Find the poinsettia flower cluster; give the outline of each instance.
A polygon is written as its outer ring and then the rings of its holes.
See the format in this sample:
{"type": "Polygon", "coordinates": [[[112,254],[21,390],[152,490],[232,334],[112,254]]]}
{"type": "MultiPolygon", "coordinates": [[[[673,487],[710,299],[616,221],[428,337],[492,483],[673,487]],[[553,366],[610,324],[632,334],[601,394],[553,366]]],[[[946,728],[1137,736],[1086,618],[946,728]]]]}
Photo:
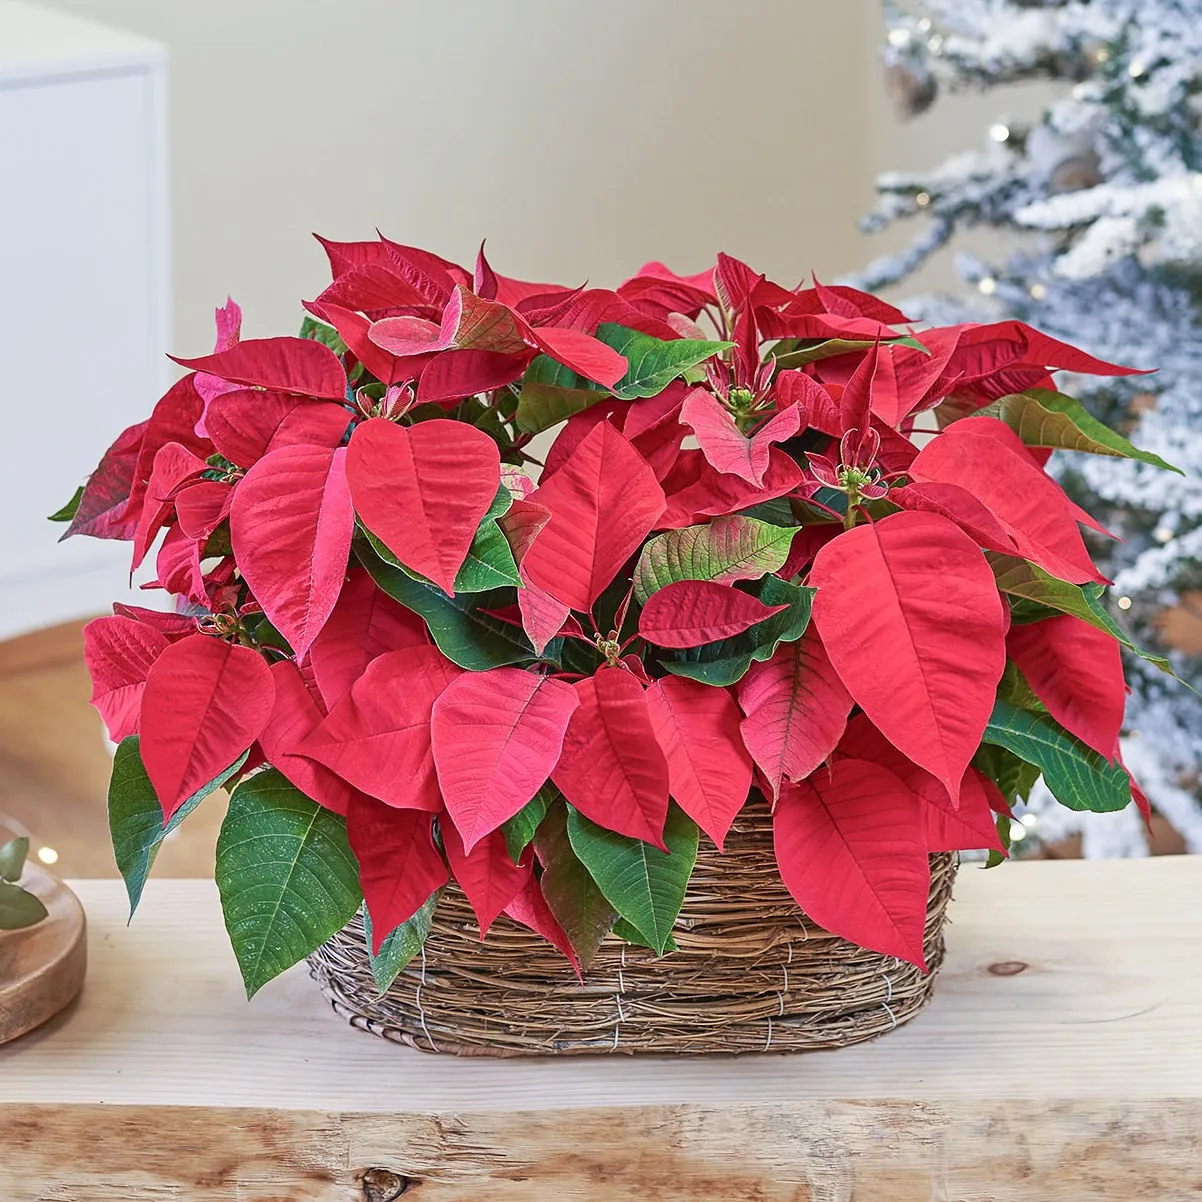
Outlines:
{"type": "Polygon", "coordinates": [[[301,336],[242,340],[237,305],[219,309],[214,353],[177,362],[187,371],[141,424],[121,433],[66,514],[71,532],[132,541],[135,569],[153,553],[158,586],[178,599],[173,613],[120,605],[85,632],[96,706],[151,788],[155,818],[129,846],[125,769],[114,778],[114,836],[122,869],[144,876],[162,833],[219,784],[236,785],[229,822],[254,822],[217,851],[228,925],[250,986],[313,949],[366,901],[373,956],[404,937],[412,956],[440,891],[453,879],[474,906],[482,936],[502,912],[543,934],[580,967],[608,932],[665,951],[702,832],[719,847],[746,804],[770,810],[780,874],[801,908],[835,934],[922,965],[930,853],[980,848],[1004,855],[1010,807],[1040,773],[1066,805],[1117,809],[1133,796],[1118,750],[1125,692],[1120,643],[1080,527],[1101,531],[1044,470],[1052,448],[1143,455],[1056,390],[1052,371],[1125,373],[1017,322],[914,331],[896,307],[846,286],[781,287],[730,256],[688,278],[652,262],[615,290],[530,283],[496,275],[481,250],[473,270],[383,239],[325,245],[334,280],[310,303],[301,336]],[[234,862],[255,839],[285,839],[313,882],[273,874],[281,856],[234,862]],[[257,884],[274,904],[238,908],[257,884]],[[557,429],[541,464],[530,441],[557,429]]]}

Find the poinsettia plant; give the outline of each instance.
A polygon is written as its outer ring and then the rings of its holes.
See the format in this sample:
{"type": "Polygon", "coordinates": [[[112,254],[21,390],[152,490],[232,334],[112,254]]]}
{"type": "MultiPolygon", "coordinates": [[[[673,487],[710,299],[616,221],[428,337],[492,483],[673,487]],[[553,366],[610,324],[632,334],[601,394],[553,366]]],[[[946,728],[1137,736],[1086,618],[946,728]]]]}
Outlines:
{"type": "Polygon", "coordinates": [[[1080,526],[1101,530],[1044,470],[1053,448],[1159,461],[1099,424],[1055,385],[1051,372],[1127,373],[1013,321],[914,332],[896,307],[846,286],[781,287],[727,255],[710,271],[684,278],[653,262],[615,290],[530,283],[496,275],[481,249],[473,271],[382,237],[374,242],[324,242],[334,281],[311,303],[299,337],[241,339],[238,306],[219,309],[214,353],[177,362],[187,370],[143,422],[121,434],[61,518],[73,533],[132,541],[135,570],[154,549],[155,585],[178,598],[172,613],[120,604],[85,631],[95,702],[118,746],[109,806],[116,855],[135,907],[160,841],[218,786],[233,789],[215,863],[228,928],[250,993],[324,942],[365,903],[370,954],[382,988],[421,946],[441,892],[453,878],[477,913],[481,937],[502,913],[546,936],[580,971],[608,933],[665,952],[703,834],[718,847],[748,800],[770,814],[780,875],[801,908],[832,933],[922,965],[930,853],[979,848],[1005,856],[1010,808],[1041,775],[1063,805],[1102,811],[1145,802],[1119,759],[1127,637],[1110,616],[1080,526]],[[542,462],[531,440],[555,432],[542,462]]]}

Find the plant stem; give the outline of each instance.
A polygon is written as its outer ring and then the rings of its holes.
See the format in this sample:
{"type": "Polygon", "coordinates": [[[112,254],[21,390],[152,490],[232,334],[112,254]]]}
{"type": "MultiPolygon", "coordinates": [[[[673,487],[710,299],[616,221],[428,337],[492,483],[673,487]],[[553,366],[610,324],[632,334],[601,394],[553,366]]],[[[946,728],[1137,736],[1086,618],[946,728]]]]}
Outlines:
{"type": "Polygon", "coordinates": [[[857,521],[857,506],[860,499],[858,493],[853,492],[849,492],[848,497],[847,509],[843,519],[843,529],[846,531],[853,529],[857,521]]]}

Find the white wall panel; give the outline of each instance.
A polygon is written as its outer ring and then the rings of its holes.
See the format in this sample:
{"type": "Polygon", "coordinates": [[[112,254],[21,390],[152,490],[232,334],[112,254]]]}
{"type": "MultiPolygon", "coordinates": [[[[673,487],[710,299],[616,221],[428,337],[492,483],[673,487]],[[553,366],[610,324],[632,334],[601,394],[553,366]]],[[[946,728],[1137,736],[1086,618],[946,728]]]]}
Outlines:
{"type": "Polygon", "coordinates": [[[167,323],[163,132],[163,55],[154,44],[20,5],[0,4],[0,637],[105,609],[120,594],[129,546],[78,537],[56,546],[62,528],[44,520],[67,499],[120,429],[145,417],[169,377],[164,357],[167,323]]]}

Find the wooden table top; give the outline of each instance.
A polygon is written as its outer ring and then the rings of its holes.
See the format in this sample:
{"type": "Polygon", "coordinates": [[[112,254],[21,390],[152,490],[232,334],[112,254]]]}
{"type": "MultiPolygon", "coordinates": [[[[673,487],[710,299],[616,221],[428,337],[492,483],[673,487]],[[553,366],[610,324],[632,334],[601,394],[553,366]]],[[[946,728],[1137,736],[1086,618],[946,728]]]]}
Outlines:
{"type": "Polygon", "coordinates": [[[80,1002],[42,1031],[0,1049],[0,1103],[100,1103],[116,1105],[209,1105],[357,1111],[534,1109],[687,1103],[760,1103],[819,1099],[1041,1099],[1202,1097],[1202,857],[1167,857],[1143,861],[1015,863],[989,872],[970,865],[961,870],[950,914],[948,958],[930,1006],[907,1025],[875,1042],[834,1052],[697,1059],[602,1057],[500,1061],[433,1056],[398,1047],[350,1029],[332,1013],[301,965],[246,1002],[225,933],[215,888],[209,880],[152,880],[137,916],[127,928],[125,894],[119,881],[73,881],[89,917],[90,971],[80,1002]],[[1012,976],[991,972],[989,966],[1027,964],[1012,976]]]}

